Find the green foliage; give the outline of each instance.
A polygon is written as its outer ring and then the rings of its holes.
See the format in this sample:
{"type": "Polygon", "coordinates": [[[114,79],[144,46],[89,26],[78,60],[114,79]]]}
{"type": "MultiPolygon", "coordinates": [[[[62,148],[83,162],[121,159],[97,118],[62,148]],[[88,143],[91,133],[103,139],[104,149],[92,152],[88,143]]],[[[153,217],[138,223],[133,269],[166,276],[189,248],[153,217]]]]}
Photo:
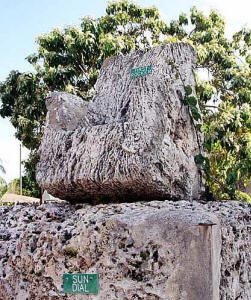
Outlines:
{"type": "MultiPolygon", "coordinates": [[[[40,190],[38,185],[35,179],[35,167],[38,161],[38,156],[35,150],[31,152],[28,160],[24,162],[25,172],[25,176],[22,176],[22,195],[27,196],[39,198],[40,196],[40,190]]],[[[4,179],[0,177],[0,198],[5,192],[17,194],[20,194],[20,179],[18,178],[14,179],[7,185],[4,179]]],[[[4,167],[3,170],[5,172],[4,167]]],[[[1,172],[1,167],[0,170],[1,172]]]]}
{"type": "Polygon", "coordinates": [[[7,185],[5,181],[1,176],[0,179],[0,200],[2,196],[6,193],[7,189],[7,185]]]}
{"type": "Polygon", "coordinates": [[[19,179],[15,178],[17,179],[13,179],[8,185],[7,192],[10,193],[16,194],[20,194],[20,188],[19,179]]]}
{"type": "MultiPolygon", "coordinates": [[[[0,83],[0,95],[2,102],[0,110],[0,116],[9,117],[16,130],[16,136],[22,141],[23,145],[33,150],[30,162],[26,165],[29,187],[34,181],[34,169],[37,158],[36,153],[42,136],[46,113],[45,100],[48,91],[61,90],[76,94],[87,100],[93,96],[93,88],[98,76],[100,68],[105,59],[118,54],[126,54],[138,49],[147,49],[162,43],[179,42],[186,42],[192,45],[197,53],[197,70],[202,70],[210,76],[205,80],[201,80],[200,76],[196,76],[196,95],[190,87],[184,85],[184,105],[188,106],[192,119],[197,130],[203,130],[205,135],[204,154],[195,158],[196,162],[202,165],[209,188],[218,199],[238,198],[240,181],[244,186],[250,177],[251,156],[250,151],[250,113],[251,91],[250,71],[251,65],[251,31],[243,28],[230,39],[225,38],[225,28],[224,19],[215,11],[211,11],[208,17],[193,6],[189,15],[182,13],[177,19],[167,24],[161,20],[158,8],[143,8],[129,1],[113,1],[108,4],[105,15],[97,19],[86,17],[82,18],[80,26],[69,26],[61,30],[56,28],[49,33],[38,37],[38,52],[31,55],[26,59],[34,66],[34,72],[26,73],[12,71],[4,82],[0,83]]],[[[34,185],[31,189],[38,191],[38,187],[34,185]]],[[[177,71],[177,81],[179,76],[177,71]]]]}
{"type": "MultiPolygon", "coordinates": [[[[30,167],[27,172],[25,176],[22,176],[22,195],[32,197],[39,198],[40,196],[40,191],[38,186],[35,180],[32,179],[36,176],[32,177],[30,173],[35,171],[33,167],[30,167]]],[[[14,179],[8,184],[7,191],[9,193],[18,194],[19,196],[20,192],[20,180],[21,179],[18,178],[14,179]]],[[[28,162],[29,164],[29,159],[28,162]]]]}
{"type": "Polygon", "coordinates": [[[247,194],[243,192],[239,191],[237,191],[236,194],[236,198],[237,200],[249,203],[251,203],[251,197],[247,194]]]}
{"type": "Polygon", "coordinates": [[[45,120],[45,104],[46,90],[37,74],[31,74],[20,73],[17,71],[12,71],[9,75],[4,83],[0,83],[0,95],[2,103],[0,111],[0,115],[3,117],[10,117],[11,122],[16,129],[16,136],[28,149],[36,149],[40,141],[42,128],[45,120]]]}
{"type": "Polygon", "coordinates": [[[211,173],[207,177],[207,182],[210,188],[219,199],[223,198],[228,199],[237,197],[238,187],[241,181],[245,185],[250,177],[251,169],[251,112],[250,105],[246,103],[242,105],[238,108],[234,107],[230,104],[222,103],[221,107],[223,110],[208,116],[206,120],[207,122],[204,127],[205,137],[204,148],[210,155],[210,169],[211,173]]]}
{"type": "Polygon", "coordinates": [[[35,179],[35,167],[38,161],[39,157],[36,151],[32,151],[30,154],[28,159],[24,162],[25,174],[22,178],[23,194],[23,195],[32,197],[39,198],[40,196],[40,189],[35,179]]]}
{"type": "Polygon", "coordinates": [[[185,24],[181,24],[172,35],[176,37],[181,41],[187,41],[196,49],[198,58],[197,67],[201,68],[209,74],[208,79],[201,81],[197,75],[197,85],[196,87],[197,97],[191,96],[192,90],[188,87],[184,87],[185,91],[184,104],[190,106],[190,111],[193,118],[196,121],[200,120],[200,114],[197,107],[198,102],[203,119],[204,126],[195,126],[199,131],[202,127],[205,135],[204,150],[207,156],[200,154],[194,158],[197,164],[201,164],[206,176],[207,184],[217,199],[231,199],[235,198],[240,199],[239,186],[241,182],[245,186],[251,174],[251,135],[250,124],[251,120],[250,109],[251,100],[250,61],[250,57],[251,45],[250,41],[251,31],[244,29],[233,35],[232,40],[227,40],[224,35],[224,21],[220,15],[212,10],[208,17],[193,7],[190,16],[191,23],[194,27],[190,32],[184,29],[185,24]]]}

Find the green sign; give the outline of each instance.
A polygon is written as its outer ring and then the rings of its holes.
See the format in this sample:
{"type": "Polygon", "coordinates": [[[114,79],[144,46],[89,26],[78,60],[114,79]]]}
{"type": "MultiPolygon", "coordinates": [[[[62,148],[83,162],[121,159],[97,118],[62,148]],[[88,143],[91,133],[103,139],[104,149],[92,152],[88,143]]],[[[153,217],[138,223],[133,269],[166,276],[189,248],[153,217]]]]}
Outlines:
{"type": "Polygon", "coordinates": [[[99,285],[98,274],[88,274],[78,273],[74,273],[72,274],[63,274],[63,292],[65,293],[78,294],[98,294],[99,289],[99,285]]]}
{"type": "Polygon", "coordinates": [[[152,67],[150,64],[149,66],[134,68],[136,69],[131,69],[131,76],[132,78],[145,76],[151,74],[152,72],[152,67]]]}

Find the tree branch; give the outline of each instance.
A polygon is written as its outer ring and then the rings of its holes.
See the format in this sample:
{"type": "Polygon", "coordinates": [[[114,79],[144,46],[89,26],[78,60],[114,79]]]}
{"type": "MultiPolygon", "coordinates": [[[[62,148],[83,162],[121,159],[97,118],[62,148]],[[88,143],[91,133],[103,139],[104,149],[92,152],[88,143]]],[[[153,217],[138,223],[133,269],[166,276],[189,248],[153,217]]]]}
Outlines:
{"type": "Polygon", "coordinates": [[[213,108],[217,109],[221,111],[223,111],[225,110],[217,106],[211,105],[204,105],[205,108],[213,108]]]}

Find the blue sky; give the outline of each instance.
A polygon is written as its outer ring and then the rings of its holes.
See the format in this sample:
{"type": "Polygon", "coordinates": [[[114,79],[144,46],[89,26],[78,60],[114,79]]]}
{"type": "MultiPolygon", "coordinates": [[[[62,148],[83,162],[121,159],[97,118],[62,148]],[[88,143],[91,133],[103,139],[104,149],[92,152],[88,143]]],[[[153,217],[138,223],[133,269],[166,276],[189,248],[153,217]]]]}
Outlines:
{"type": "MultiPolygon", "coordinates": [[[[106,5],[107,1],[103,0],[20,0],[0,0],[0,81],[5,79],[11,69],[29,70],[29,64],[23,59],[36,50],[36,45],[35,41],[38,35],[50,31],[54,26],[61,27],[67,24],[79,24],[81,16],[90,15],[98,17],[105,13],[106,5]]],[[[170,19],[176,17],[181,10],[188,11],[191,6],[199,3],[200,1],[181,0],[171,1],[166,0],[162,1],[158,0],[143,0],[137,2],[148,7],[154,5],[160,8],[165,19],[170,19]]]]}
{"type": "MultiPolygon", "coordinates": [[[[90,15],[98,17],[104,14],[107,2],[106,0],[0,0],[0,81],[3,81],[11,70],[29,71],[31,69],[29,65],[25,60],[28,55],[36,51],[36,38],[41,34],[48,32],[54,27],[62,27],[69,24],[79,24],[81,16],[90,15]]],[[[158,7],[164,19],[168,21],[177,17],[181,11],[187,12],[194,5],[207,12],[212,8],[216,8],[225,16],[227,25],[227,31],[230,33],[240,28],[244,25],[251,26],[250,20],[251,0],[144,0],[139,0],[134,2],[136,2],[144,6],[150,6],[154,5],[158,7]]],[[[18,159],[19,143],[14,137],[14,129],[8,120],[0,118],[0,156],[6,169],[7,173],[5,177],[8,181],[18,176],[18,159]]],[[[23,148],[23,158],[27,157],[27,151],[23,148]]]]}

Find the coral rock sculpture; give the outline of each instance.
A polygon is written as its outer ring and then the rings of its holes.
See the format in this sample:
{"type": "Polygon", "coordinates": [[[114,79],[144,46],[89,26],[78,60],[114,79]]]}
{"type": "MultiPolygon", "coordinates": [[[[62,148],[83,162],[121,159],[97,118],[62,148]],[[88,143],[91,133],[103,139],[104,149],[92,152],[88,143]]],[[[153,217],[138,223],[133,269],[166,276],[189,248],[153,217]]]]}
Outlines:
{"type": "Polygon", "coordinates": [[[192,87],[194,93],[195,80],[193,70],[196,60],[195,52],[189,44],[177,43],[157,47],[147,51],[138,51],[126,56],[119,56],[105,60],[96,84],[93,100],[89,103],[78,97],[67,93],[55,92],[51,93],[46,102],[48,111],[46,125],[42,142],[40,148],[40,161],[37,166],[37,180],[41,187],[45,189],[54,196],[71,201],[88,202],[94,203],[116,201],[116,202],[159,199],[195,199],[199,197],[202,189],[202,183],[200,171],[194,161],[194,156],[199,153],[200,143],[187,107],[183,105],[184,89],[184,84],[192,87]],[[174,62],[177,68],[172,65],[170,61],[174,62]]]}

